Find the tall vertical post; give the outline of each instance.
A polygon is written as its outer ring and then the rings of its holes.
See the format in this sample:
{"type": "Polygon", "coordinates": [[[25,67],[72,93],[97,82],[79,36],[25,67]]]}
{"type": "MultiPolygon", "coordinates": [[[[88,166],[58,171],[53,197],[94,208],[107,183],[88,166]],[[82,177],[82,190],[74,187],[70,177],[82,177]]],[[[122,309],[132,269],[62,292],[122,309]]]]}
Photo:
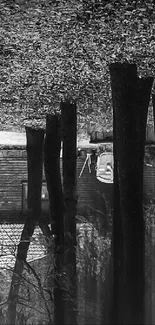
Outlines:
{"type": "Polygon", "coordinates": [[[61,147],[60,124],[60,116],[56,115],[47,115],[46,120],[46,133],[44,145],[44,164],[47,186],[49,196],[50,210],[50,217],[51,229],[54,241],[54,247],[50,247],[54,249],[54,272],[53,276],[54,282],[54,325],[61,325],[65,323],[64,314],[64,303],[63,276],[64,252],[64,211],[63,194],[61,182],[60,167],[60,151],[61,147]]]}
{"type": "MultiPolygon", "coordinates": [[[[118,177],[118,184],[113,184],[119,188],[119,196],[120,214],[122,222],[122,229],[120,230],[123,234],[123,251],[121,264],[121,283],[119,280],[119,287],[115,289],[120,292],[120,307],[116,316],[115,324],[144,324],[145,318],[144,296],[145,280],[144,260],[145,234],[143,212],[143,165],[147,115],[150,96],[153,78],[138,79],[136,65],[125,63],[115,63],[110,65],[110,69],[112,93],[115,137],[114,138],[115,157],[114,179],[118,177]]],[[[120,233],[114,221],[113,235],[115,238],[115,247],[113,244],[113,259],[117,258],[120,239],[120,233]]],[[[114,276],[118,271],[118,265],[114,263],[114,276]]],[[[114,216],[115,214],[115,205],[114,207],[114,216]]]]}
{"type": "Polygon", "coordinates": [[[63,184],[65,204],[65,265],[68,283],[70,283],[69,290],[70,299],[67,300],[67,309],[66,307],[67,315],[67,324],[76,324],[76,308],[77,310],[76,301],[77,298],[76,293],[76,207],[77,203],[76,184],[76,159],[77,125],[77,120],[76,103],[68,101],[61,102],[62,133],[63,143],[63,184]]]}

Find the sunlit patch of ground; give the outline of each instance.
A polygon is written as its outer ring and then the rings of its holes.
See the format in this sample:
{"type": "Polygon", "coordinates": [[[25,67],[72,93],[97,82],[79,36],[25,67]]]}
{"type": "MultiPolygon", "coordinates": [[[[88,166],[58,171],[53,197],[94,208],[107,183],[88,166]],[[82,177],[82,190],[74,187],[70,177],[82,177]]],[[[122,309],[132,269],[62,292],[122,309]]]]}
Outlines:
{"type": "MultiPolygon", "coordinates": [[[[0,227],[0,268],[4,269],[5,268],[13,268],[17,251],[17,245],[19,244],[21,235],[24,225],[25,224],[1,224],[0,227]]],[[[41,243],[40,238],[40,236],[42,233],[39,227],[36,227],[33,236],[32,236],[28,252],[27,259],[28,262],[45,256],[46,252],[45,246],[41,243]]]]}

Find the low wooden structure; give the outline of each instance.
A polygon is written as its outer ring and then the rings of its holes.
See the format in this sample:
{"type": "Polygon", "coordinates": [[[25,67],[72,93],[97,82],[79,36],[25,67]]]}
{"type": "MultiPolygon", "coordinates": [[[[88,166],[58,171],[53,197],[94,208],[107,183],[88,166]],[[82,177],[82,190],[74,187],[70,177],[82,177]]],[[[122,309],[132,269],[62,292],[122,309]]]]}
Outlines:
{"type": "MultiPolygon", "coordinates": [[[[0,180],[1,178],[0,187],[0,220],[2,224],[4,222],[9,223],[19,223],[24,222],[27,209],[27,164],[26,141],[26,137],[25,133],[5,132],[0,131],[0,180]]],[[[112,202],[112,189],[111,184],[104,184],[98,181],[96,177],[96,172],[95,168],[96,164],[96,152],[102,151],[106,150],[106,144],[94,145],[90,145],[88,141],[83,141],[77,144],[77,191],[78,199],[77,214],[86,217],[91,216],[96,214],[96,210],[98,210],[97,214],[101,216],[104,220],[104,214],[106,202],[112,202]],[[90,170],[86,163],[80,178],[79,176],[84,165],[86,157],[88,152],[91,152],[91,157],[90,170]]],[[[42,213],[43,217],[46,217],[48,213],[48,196],[44,171],[43,173],[42,198],[42,213]]],[[[111,150],[109,146],[109,150],[111,150]]]]}
{"type": "MultiPolygon", "coordinates": [[[[26,141],[26,137],[25,133],[5,132],[1,131],[0,134],[0,210],[0,222],[13,223],[24,222],[27,209],[27,164],[26,141]]],[[[77,143],[77,191],[78,199],[77,214],[86,217],[90,217],[95,214],[99,216],[104,220],[108,208],[112,207],[113,187],[111,183],[107,184],[99,181],[96,177],[96,169],[97,157],[102,153],[114,151],[112,142],[104,143],[90,143],[88,139],[77,143]],[[85,161],[89,153],[89,160],[85,161]]],[[[149,194],[155,197],[155,160],[153,152],[154,152],[155,144],[146,144],[146,150],[144,166],[144,194],[149,194]]],[[[48,214],[48,196],[44,171],[43,174],[42,197],[42,213],[44,217],[48,214]]]]}

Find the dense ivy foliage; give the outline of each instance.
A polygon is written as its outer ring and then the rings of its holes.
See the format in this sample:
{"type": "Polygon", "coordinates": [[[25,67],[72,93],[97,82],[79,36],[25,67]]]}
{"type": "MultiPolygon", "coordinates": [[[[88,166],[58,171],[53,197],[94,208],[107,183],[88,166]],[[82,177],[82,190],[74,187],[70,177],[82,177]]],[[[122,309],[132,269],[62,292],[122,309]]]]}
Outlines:
{"type": "Polygon", "coordinates": [[[125,0],[121,1],[81,0],[31,0],[27,1],[19,0],[1,0],[0,5],[1,24],[0,29],[0,63],[1,67],[0,82],[1,114],[0,113],[1,125],[5,123],[22,124],[35,117],[44,121],[45,113],[59,110],[61,100],[66,98],[72,100],[76,100],[78,104],[79,121],[81,128],[85,124],[112,127],[111,98],[110,80],[108,66],[112,62],[136,62],[140,76],[154,75],[155,65],[154,53],[155,49],[155,6],[152,0],[142,1],[133,1],[125,0]]]}

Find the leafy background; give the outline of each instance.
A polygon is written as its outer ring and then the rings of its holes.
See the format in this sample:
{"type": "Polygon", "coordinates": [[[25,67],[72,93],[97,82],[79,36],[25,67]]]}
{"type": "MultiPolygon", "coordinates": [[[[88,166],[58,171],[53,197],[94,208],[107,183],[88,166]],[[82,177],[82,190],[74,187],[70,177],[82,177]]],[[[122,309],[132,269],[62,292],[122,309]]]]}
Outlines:
{"type": "MultiPolygon", "coordinates": [[[[78,112],[78,126],[79,134],[86,136],[94,129],[112,129],[112,107],[109,68],[109,64],[115,62],[122,62],[137,63],[139,77],[155,75],[155,6],[153,0],[141,1],[135,1],[123,0],[119,1],[81,0],[26,0],[0,0],[0,16],[1,20],[0,33],[0,129],[23,130],[24,125],[29,125],[45,127],[45,117],[46,113],[59,111],[61,100],[67,99],[77,102],[78,112]]],[[[152,113],[150,113],[150,121],[152,121],[152,113]]]]}

